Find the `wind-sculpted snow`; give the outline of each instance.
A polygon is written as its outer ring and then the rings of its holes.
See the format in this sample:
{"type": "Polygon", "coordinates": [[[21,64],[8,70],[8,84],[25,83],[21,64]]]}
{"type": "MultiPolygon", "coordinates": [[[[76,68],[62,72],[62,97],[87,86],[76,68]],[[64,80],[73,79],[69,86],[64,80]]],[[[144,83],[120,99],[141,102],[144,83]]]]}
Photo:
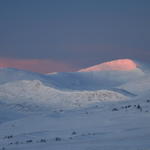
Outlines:
{"type": "Polygon", "coordinates": [[[48,106],[54,108],[58,108],[56,107],[68,109],[76,107],[85,107],[89,105],[97,102],[106,101],[114,101],[123,100],[127,98],[127,97],[121,94],[114,91],[105,90],[91,91],[62,91],[49,87],[45,85],[40,81],[36,80],[31,81],[29,80],[24,80],[20,81],[17,81],[0,85],[0,99],[5,101],[2,101],[9,104],[25,104],[23,103],[31,104],[35,104],[41,106],[48,106]]]}

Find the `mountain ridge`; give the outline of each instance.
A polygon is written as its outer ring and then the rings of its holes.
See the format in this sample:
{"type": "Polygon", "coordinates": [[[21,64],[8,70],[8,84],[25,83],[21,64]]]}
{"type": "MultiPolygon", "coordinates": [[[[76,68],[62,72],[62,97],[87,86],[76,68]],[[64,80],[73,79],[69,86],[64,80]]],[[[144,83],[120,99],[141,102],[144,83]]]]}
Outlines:
{"type": "Polygon", "coordinates": [[[89,67],[82,69],[79,70],[79,72],[83,72],[96,71],[100,71],[113,70],[128,71],[136,69],[139,65],[137,63],[130,59],[116,59],[118,60],[114,60],[105,62],[89,67]]]}
{"type": "MultiPolygon", "coordinates": [[[[65,72],[49,74],[42,74],[18,69],[6,68],[0,69],[0,101],[4,102],[8,100],[9,103],[17,102],[19,104],[23,102],[31,104],[33,103],[39,105],[48,105],[64,107],[70,107],[78,105],[89,106],[86,104],[90,104],[99,102],[104,101],[128,99],[132,97],[137,96],[145,91],[143,90],[139,91],[139,81],[143,82],[143,89],[144,89],[145,85],[147,89],[150,89],[150,85],[144,83],[149,82],[149,78],[145,81],[144,78],[150,75],[141,70],[137,64],[135,69],[129,70],[107,70],[89,71],[69,72],[65,72]],[[134,87],[133,91],[130,87],[134,87]]],[[[123,67],[124,65],[127,63],[123,63],[123,67]]],[[[113,65],[116,63],[112,63],[113,65]]],[[[120,60],[119,65],[120,67],[120,60]]]]}

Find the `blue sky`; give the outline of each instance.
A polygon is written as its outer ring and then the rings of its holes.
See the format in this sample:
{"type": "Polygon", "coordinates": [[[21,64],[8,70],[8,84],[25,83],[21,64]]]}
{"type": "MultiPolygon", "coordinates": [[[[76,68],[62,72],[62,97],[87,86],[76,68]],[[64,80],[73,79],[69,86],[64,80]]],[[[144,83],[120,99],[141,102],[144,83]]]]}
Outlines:
{"type": "MultiPolygon", "coordinates": [[[[7,59],[27,59],[49,60],[57,63],[58,72],[60,68],[58,62],[68,65],[69,63],[68,71],[74,70],[114,59],[123,58],[129,58],[149,62],[150,52],[150,1],[146,0],[12,0],[0,0],[0,58],[7,59]]],[[[48,71],[53,71],[49,67],[48,71]]]]}

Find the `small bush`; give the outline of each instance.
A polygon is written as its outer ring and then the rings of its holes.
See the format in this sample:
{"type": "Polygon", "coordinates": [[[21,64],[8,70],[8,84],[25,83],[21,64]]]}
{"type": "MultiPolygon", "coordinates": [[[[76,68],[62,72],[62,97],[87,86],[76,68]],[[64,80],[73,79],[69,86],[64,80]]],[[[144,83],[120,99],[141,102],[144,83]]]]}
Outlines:
{"type": "Polygon", "coordinates": [[[61,141],[61,138],[60,137],[56,137],[55,140],[57,141],[61,141]]]}
{"type": "Polygon", "coordinates": [[[117,108],[113,108],[112,111],[118,111],[118,109],[117,108]]]}
{"type": "Polygon", "coordinates": [[[3,137],[6,139],[10,139],[13,138],[13,135],[11,135],[3,137]]]}
{"type": "Polygon", "coordinates": [[[141,111],[142,111],[142,108],[138,103],[137,108],[138,109],[141,111]]]}
{"type": "Polygon", "coordinates": [[[72,133],[72,135],[76,135],[77,134],[74,130],[72,133]]]}
{"type": "Polygon", "coordinates": [[[26,143],[32,143],[34,141],[30,140],[27,140],[26,143]]]}
{"type": "Polygon", "coordinates": [[[20,143],[17,141],[14,143],[17,145],[20,143]]]}
{"type": "Polygon", "coordinates": [[[42,143],[46,143],[46,139],[41,139],[40,142],[42,143]]]}
{"type": "Polygon", "coordinates": [[[148,103],[150,103],[150,100],[149,99],[145,101],[148,103]]]}

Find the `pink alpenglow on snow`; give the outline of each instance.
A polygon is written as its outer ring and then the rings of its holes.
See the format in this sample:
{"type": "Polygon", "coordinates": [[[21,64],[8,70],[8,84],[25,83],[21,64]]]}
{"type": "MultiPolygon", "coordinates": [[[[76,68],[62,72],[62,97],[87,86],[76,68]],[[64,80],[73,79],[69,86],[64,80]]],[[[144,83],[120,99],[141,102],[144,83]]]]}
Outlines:
{"type": "Polygon", "coordinates": [[[102,71],[113,70],[124,71],[128,71],[136,69],[138,65],[132,60],[130,59],[117,59],[119,60],[114,60],[109,62],[105,62],[94,66],[79,70],[79,72],[83,72],[98,71],[102,71]]]}

